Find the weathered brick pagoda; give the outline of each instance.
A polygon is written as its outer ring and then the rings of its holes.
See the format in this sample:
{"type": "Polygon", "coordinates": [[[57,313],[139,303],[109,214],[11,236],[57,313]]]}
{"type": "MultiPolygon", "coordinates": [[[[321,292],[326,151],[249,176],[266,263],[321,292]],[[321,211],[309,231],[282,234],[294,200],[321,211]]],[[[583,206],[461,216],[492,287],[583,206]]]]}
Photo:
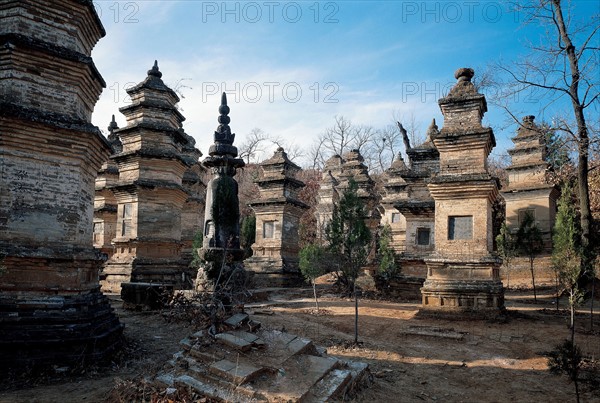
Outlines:
{"type": "Polygon", "coordinates": [[[429,181],[428,188],[435,202],[435,253],[425,260],[427,265],[427,278],[422,289],[423,309],[496,312],[504,305],[504,291],[499,275],[500,260],[493,252],[492,204],[499,195],[497,180],[489,175],[487,168],[487,157],[496,143],[492,129],[481,126],[482,118],[487,109],[485,97],[477,91],[471,80],[475,72],[469,68],[460,68],[454,74],[458,81],[446,97],[438,101],[444,117],[444,127],[437,133],[432,134],[432,139],[440,155],[440,172],[429,181]]]}
{"type": "MultiPolygon", "coordinates": [[[[131,104],[119,109],[127,119],[127,127],[113,129],[111,134],[119,137],[122,148],[110,157],[118,167],[119,177],[117,183],[110,187],[114,194],[117,204],[116,237],[111,241],[115,251],[103,269],[103,289],[120,293],[122,284],[162,284],[180,288],[192,287],[194,274],[182,257],[182,214],[189,197],[183,182],[186,171],[197,162],[200,152],[194,149],[193,139],[182,130],[182,123],[185,119],[177,109],[176,105],[179,101],[178,95],[161,80],[162,75],[156,61],[144,81],[126,91],[132,99],[131,104]]],[[[194,231],[186,227],[188,248],[194,231]]],[[[199,226],[198,218],[195,224],[199,226]]]]}
{"type": "Polygon", "coordinates": [[[396,158],[391,165],[383,174],[383,184],[385,191],[383,198],[382,196],[381,204],[384,210],[384,214],[382,218],[382,224],[387,224],[391,227],[392,246],[396,254],[405,251],[406,247],[406,218],[399,210],[394,207],[395,203],[408,199],[408,184],[401,175],[408,173],[409,170],[400,152],[396,158]]]}
{"type": "Polygon", "coordinates": [[[24,0],[0,2],[0,172],[0,373],[21,366],[31,367],[37,364],[69,365],[101,359],[118,346],[122,329],[106,298],[100,291],[98,275],[102,262],[101,255],[92,245],[95,176],[110,152],[109,145],[97,127],[90,123],[93,109],[105,84],[90,56],[93,47],[105,33],[91,1],[59,0],[24,0]]]}
{"type": "MultiPolygon", "coordinates": [[[[116,237],[117,229],[117,202],[112,188],[118,183],[119,173],[118,167],[113,160],[107,159],[104,163],[99,171],[95,183],[94,215],[93,226],[93,242],[94,246],[106,254],[109,259],[113,256],[114,246],[111,241],[116,237]]],[[[108,127],[109,134],[108,139],[113,154],[122,151],[122,145],[119,138],[113,133],[118,127],[113,114],[112,119],[108,127]]]]}
{"type": "Polygon", "coordinates": [[[289,160],[283,148],[278,148],[272,157],[260,163],[261,175],[256,181],[259,188],[260,198],[249,203],[256,215],[256,241],[252,246],[253,256],[244,261],[246,268],[254,272],[255,283],[264,286],[290,286],[297,285],[303,281],[299,269],[299,247],[298,230],[300,218],[308,206],[299,200],[298,193],[306,185],[295,177],[301,168],[289,160]]]}
{"type": "Polygon", "coordinates": [[[437,174],[439,170],[439,153],[431,139],[439,132],[434,119],[427,131],[426,140],[420,145],[411,147],[405,132],[404,134],[406,149],[410,167],[398,173],[407,184],[406,195],[392,204],[405,218],[406,224],[405,234],[406,240],[404,249],[400,255],[399,260],[402,274],[424,280],[426,276],[427,269],[424,260],[433,252],[435,245],[435,204],[427,186],[428,182],[432,176],[437,174]]]}
{"type": "Polygon", "coordinates": [[[539,126],[534,123],[534,116],[525,116],[515,136],[512,140],[515,146],[508,151],[512,161],[511,165],[507,169],[509,186],[501,192],[506,202],[506,223],[511,232],[516,233],[526,213],[531,214],[542,234],[545,252],[550,253],[552,248],[552,230],[554,225],[557,208],[556,203],[560,193],[557,187],[550,182],[547,176],[549,165],[546,161],[546,144],[544,135],[539,126]]]}

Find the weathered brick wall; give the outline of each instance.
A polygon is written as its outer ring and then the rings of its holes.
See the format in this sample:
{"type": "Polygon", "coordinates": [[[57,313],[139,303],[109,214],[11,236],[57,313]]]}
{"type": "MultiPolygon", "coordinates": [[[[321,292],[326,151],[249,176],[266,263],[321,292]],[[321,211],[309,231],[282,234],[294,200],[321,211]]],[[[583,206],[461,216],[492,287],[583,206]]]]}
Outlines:
{"type": "Polygon", "coordinates": [[[493,239],[488,233],[491,229],[492,221],[491,207],[488,198],[471,198],[469,199],[448,199],[436,200],[436,220],[435,224],[436,232],[435,236],[436,250],[441,254],[445,256],[458,256],[462,255],[471,257],[488,255],[493,249],[493,239]],[[470,239],[449,239],[449,216],[462,217],[472,217],[472,235],[470,239]]]}
{"type": "MultiPolygon", "coordinates": [[[[504,286],[510,285],[512,287],[531,287],[531,275],[529,259],[525,257],[512,258],[508,266],[505,262],[501,267],[500,273],[504,286]]],[[[534,272],[536,279],[536,285],[555,285],[555,276],[551,261],[551,257],[547,255],[545,256],[539,256],[534,259],[534,272]]]]}
{"type": "Polygon", "coordinates": [[[53,130],[49,131],[44,125],[34,124],[25,127],[22,122],[12,121],[0,116],[0,123],[3,133],[1,144],[4,151],[2,158],[2,178],[0,182],[2,203],[0,209],[0,227],[5,238],[17,243],[31,243],[39,246],[48,242],[82,246],[91,245],[92,239],[92,222],[94,199],[94,182],[95,174],[88,164],[94,163],[99,167],[99,157],[93,150],[101,150],[106,147],[101,140],[89,134],[87,139],[72,135],[70,131],[53,130]],[[44,150],[44,153],[33,153],[32,149],[44,150]]]}

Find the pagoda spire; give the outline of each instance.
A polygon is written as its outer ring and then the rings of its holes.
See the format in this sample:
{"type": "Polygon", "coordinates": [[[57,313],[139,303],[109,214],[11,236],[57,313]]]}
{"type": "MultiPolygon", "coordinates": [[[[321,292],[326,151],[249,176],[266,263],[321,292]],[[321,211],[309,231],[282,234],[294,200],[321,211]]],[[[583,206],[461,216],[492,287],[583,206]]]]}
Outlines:
{"type": "Polygon", "coordinates": [[[153,76],[158,78],[162,78],[162,74],[159,70],[158,63],[156,59],[153,66],[148,72],[147,71],[148,76],[153,76]]]}

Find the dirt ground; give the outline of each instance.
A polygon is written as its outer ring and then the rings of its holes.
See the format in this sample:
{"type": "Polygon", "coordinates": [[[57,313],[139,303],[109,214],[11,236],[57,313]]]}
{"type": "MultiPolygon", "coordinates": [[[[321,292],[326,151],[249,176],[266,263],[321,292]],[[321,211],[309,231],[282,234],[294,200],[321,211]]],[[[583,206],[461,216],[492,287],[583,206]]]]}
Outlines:
{"type": "MultiPolygon", "coordinates": [[[[411,402],[432,401],[455,402],[559,402],[575,401],[574,387],[565,376],[551,375],[547,368],[547,353],[569,335],[566,312],[556,312],[549,289],[541,292],[535,305],[530,291],[508,291],[506,295],[507,321],[501,323],[479,320],[446,320],[418,316],[419,301],[402,302],[363,298],[359,302],[359,338],[362,343],[359,347],[352,346],[354,328],[353,301],[331,294],[327,285],[322,285],[320,303],[322,311],[316,316],[310,289],[282,291],[272,295],[269,302],[248,304],[245,309],[265,327],[282,330],[312,339],[315,343],[326,347],[330,355],[367,362],[374,376],[374,383],[355,398],[356,402],[411,402]]],[[[179,347],[178,342],[194,330],[182,324],[166,323],[160,313],[122,311],[118,297],[112,296],[113,305],[125,326],[127,344],[126,359],[110,368],[91,370],[75,377],[59,376],[49,379],[31,381],[25,388],[7,390],[6,379],[1,385],[0,402],[94,402],[115,401],[110,396],[111,389],[121,380],[153,376],[179,347]]],[[[581,307],[576,339],[585,356],[597,361],[600,356],[600,314],[595,317],[595,332],[590,332],[589,308],[581,307]]],[[[587,382],[582,387],[582,402],[600,402],[600,389],[593,390],[587,382]]]]}

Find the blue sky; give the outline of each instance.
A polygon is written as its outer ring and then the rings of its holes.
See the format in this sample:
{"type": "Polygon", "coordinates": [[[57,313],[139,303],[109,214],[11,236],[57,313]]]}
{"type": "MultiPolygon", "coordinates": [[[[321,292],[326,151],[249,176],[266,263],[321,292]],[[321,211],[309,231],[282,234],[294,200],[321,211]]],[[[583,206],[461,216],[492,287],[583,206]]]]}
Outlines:
{"type": "MultiPolygon", "coordinates": [[[[228,92],[233,131],[238,145],[255,126],[290,143],[307,146],[334,121],[334,116],[343,115],[355,123],[382,127],[392,123],[394,115],[406,121],[413,114],[423,132],[434,117],[440,127],[443,121],[437,102],[454,82],[453,72],[460,67],[474,67],[476,73],[495,61],[509,62],[525,54],[527,41],[538,42],[544,30],[531,26],[523,26],[523,16],[510,12],[502,1],[337,1],[333,2],[297,1],[218,2],[206,1],[132,1],[96,0],[95,5],[107,32],[91,54],[107,85],[93,114],[93,123],[105,130],[113,112],[122,128],[126,120],[117,110],[128,101],[124,89],[143,80],[156,58],[165,82],[184,95],[179,105],[185,118],[184,129],[196,139],[198,147],[205,155],[215,129],[221,90],[228,92]]],[[[495,130],[498,146],[492,153],[500,157],[510,146],[515,127],[506,125],[507,119],[499,108],[490,105],[484,121],[495,130]]],[[[599,11],[599,2],[580,0],[572,3],[576,16],[584,18],[599,11]]],[[[519,106],[520,113],[540,115],[540,103],[529,100],[519,106]]]]}

